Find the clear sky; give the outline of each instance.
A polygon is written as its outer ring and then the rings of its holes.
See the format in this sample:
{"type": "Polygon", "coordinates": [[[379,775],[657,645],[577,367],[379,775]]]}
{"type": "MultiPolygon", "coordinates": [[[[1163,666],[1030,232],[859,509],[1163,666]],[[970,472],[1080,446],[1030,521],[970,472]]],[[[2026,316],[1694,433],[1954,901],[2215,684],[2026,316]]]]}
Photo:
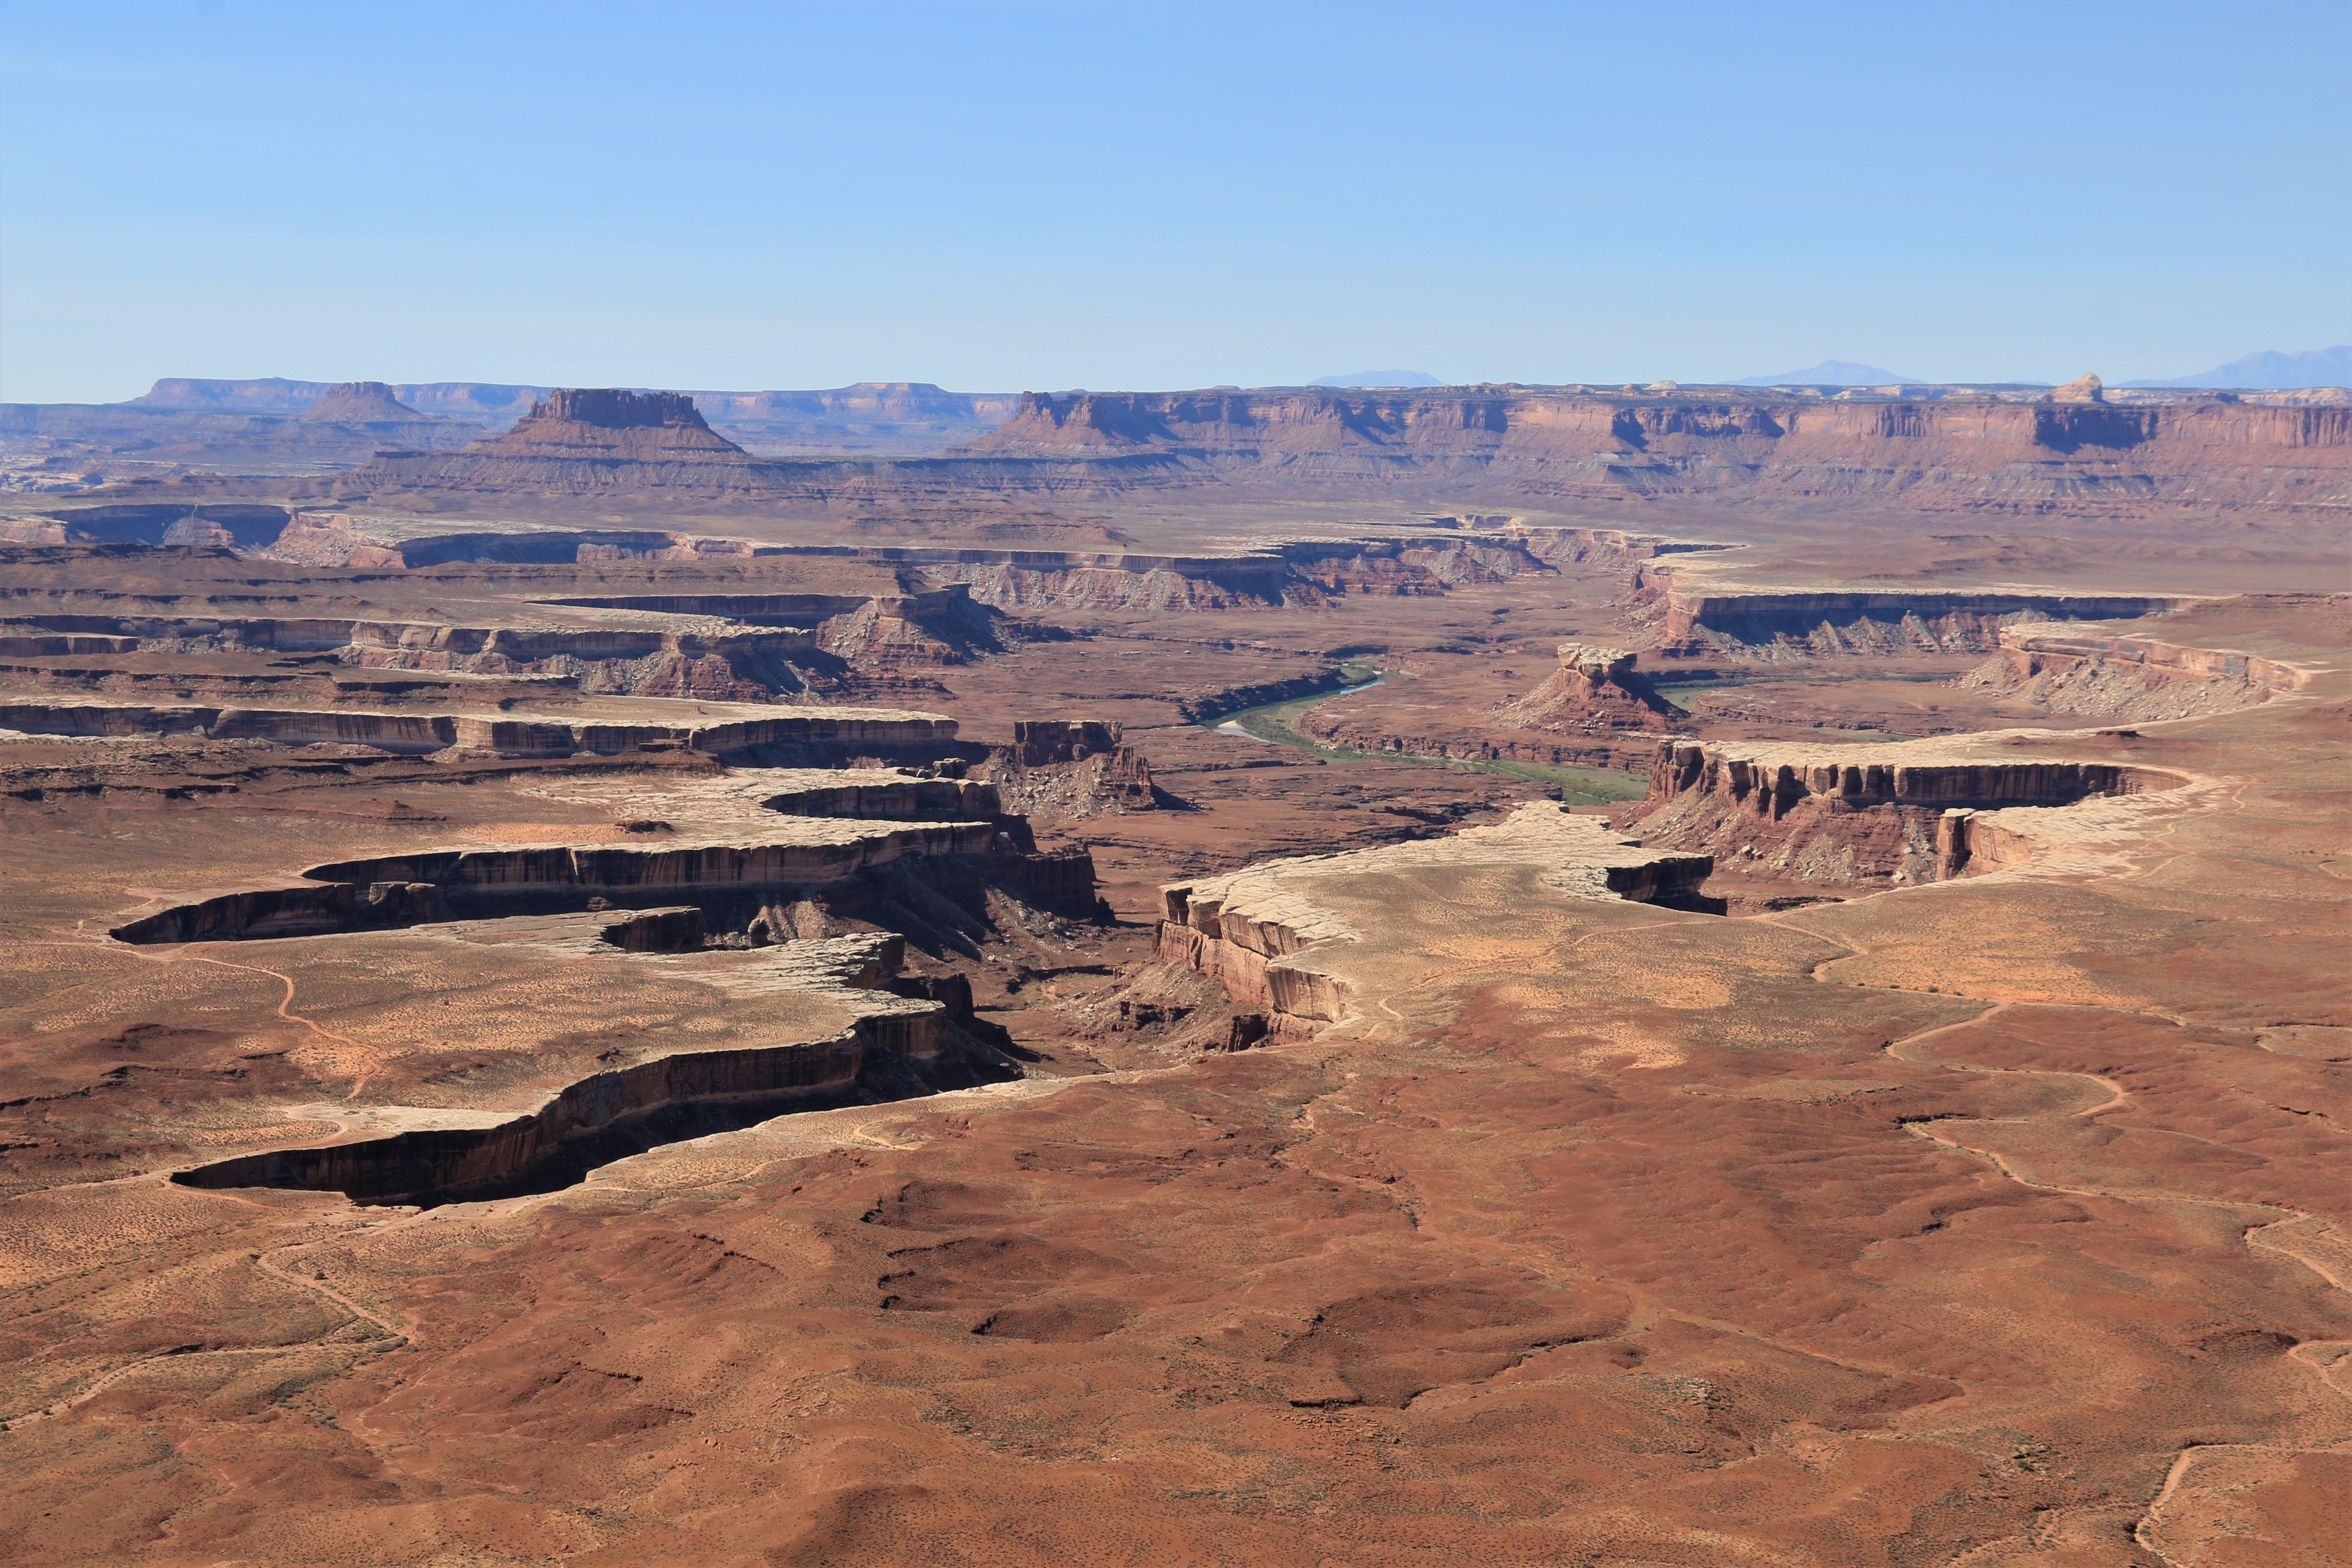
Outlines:
{"type": "Polygon", "coordinates": [[[1070,5],[299,4],[0,1],[0,398],[118,400],[163,374],[757,388],[919,379],[970,390],[1282,384],[1365,369],[1418,368],[1454,381],[1700,380],[1782,372],[1836,356],[1927,378],[2124,379],[2191,373],[2258,349],[2304,350],[2352,340],[2352,4],[2314,3],[1623,4],[1070,5]]]}

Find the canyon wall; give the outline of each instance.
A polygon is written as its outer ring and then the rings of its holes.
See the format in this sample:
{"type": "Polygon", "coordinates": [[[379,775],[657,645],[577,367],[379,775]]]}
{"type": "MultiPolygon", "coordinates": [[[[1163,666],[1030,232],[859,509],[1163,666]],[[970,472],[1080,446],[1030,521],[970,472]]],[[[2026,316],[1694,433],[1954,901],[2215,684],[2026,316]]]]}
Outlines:
{"type": "Polygon", "coordinates": [[[2294,667],[2242,651],[2189,647],[2127,634],[2053,633],[2030,624],[2001,628],[2000,651],[1952,684],[2021,698],[2049,711],[2116,721],[2158,721],[2250,708],[2306,684],[2309,674],[2294,667]]]}
{"type": "Polygon", "coordinates": [[[744,1102],[754,1114],[771,1115],[846,1100],[880,1055],[919,1061],[940,1055],[949,1008],[940,1002],[902,998],[885,989],[897,972],[903,944],[895,937],[866,936],[787,944],[776,951],[775,966],[799,973],[797,989],[833,995],[858,1013],[853,1024],[829,1038],[765,1047],[676,1053],[589,1076],[562,1089],[536,1110],[489,1126],[431,1129],[318,1148],[284,1150],[226,1160],[173,1174],[175,1184],[205,1188],[257,1186],[341,1192],[358,1204],[427,1205],[504,1195],[580,1144],[659,1115],[679,1116],[722,1102],[744,1102]]]}
{"type": "MultiPolygon", "coordinates": [[[[569,494],[672,491],[683,497],[825,507],[951,502],[979,495],[1093,499],[1187,488],[1319,488],[1359,494],[1406,487],[1540,500],[1688,496],[1903,499],[1906,505],[2037,510],[2145,504],[2336,509],[2352,505],[2352,406],[2340,403],[2272,404],[2226,395],[2150,402],[2033,402],[1964,390],[1922,389],[1899,395],[1708,389],[1651,391],[1477,386],[1398,392],[1279,389],[1020,395],[1010,418],[938,458],[755,458],[709,426],[692,395],[555,388],[503,433],[458,452],[422,447],[381,452],[334,481],[334,493],[384,498],[435,492],[569,494]],[[658,425],[644,421],[640,407],[592,400],[670,400],[658,425]]],[[[109,406],[107,417],[170,420],[268,417],[109,406]]],[[[762,416],[734,395],[722,401],[774,439],[788,397],[762,416]]],[[[448,412],[404,386],[404,401],[426,413],[448,412]]],[[[874,393],[873,405],[930,399],[874,393]]]]}
{"type": "MultiPolygon", "coordinates": [[[[2092,799],[2179,788],[2189,781],[2177,774],[2123,763],[2064,760],[2001,761],[1933,742],[1861,746],[1785,746],[1669,741],[1656,747],[1648,795],[1633,821],[1645,844],[1707,852],[1727,869],[1771,879],[1829,886],[1878,887],[1939,880],[1957,874],[1970,858],[1949,822],[2002,806],[2063,806],[2092,799]]],[[[2023,846],[2011,845],[2011,858],[2027,853],[2023,846]]]]}
{"type": "MultiPolygon", "coordinates": [[[[783,556],[857,561],[901,569],[905,604],[872,599],[875,612],[921,620],[936,612],[961,614],[940,592],[1007,614],[1043,609],[1217,609],[1265,605],[1321,605],[1356,595],[1422,596],[1584,564],[1619,566],[1724,546],[1676,542],[1607,529],[1507,524],[1487,531],[1430,528],[1397,535],[1284,542],[1227,554],[1186,555],[1137,551],[1026,550],[961,545],[777,545],[660,530],[523,528],[418,531],[413,523],[336,511],[160,504],[54,506],[0,523],[0,537],[33,544],[186,542],[191,530],[238,553],[324,568],[409,570],[467,562],[557,564],[622,559],[698,560],[740,556],[783,556]]],[[[552,603],[809,626],[870,603],[849,595],[685,593],[563,599],[552,603]]]]}
{"type": "Polygon", "coordinates": [[[2138,595],[2078,595],[2023,592],[1869,592],[1681,587],[1650,579],[1652,588],[1663,586],[1664,616],[1662,635],[1667,648],[1688,652],[1762,650],[1797,656],[1871,653],[1990,651],[2000,646],[2003,628],[2032,622],[2129,618],[2169,613],[2198,602],[2187,597],[2138,595]]]}
{"type": "Polygon", "coordinates": [[[0,728],[26,733],[97,736],[205,735],[211,738],[263,740],[287,745],[348,743],[400,752],[425,753],[453,746],[517,756],[565,756],[583,752],[610,754],[665,742],[721,757],[776,749],[832,752],[945,747],[955,740],[956,721],[940,716],[881,710],[816,708],[782,710],[720,722],[584,721],[556,717],[374,712],[348,710],[278,710],[118,703],[0,701],[0,728]]]}
{"type": "Polygon", "coordinates": [[[1524,865],[1539,870],[1546,888],[1570,897],[1618,900],[1692,910],[1721,910],[1697,891],[1714,865],[1710,857],[1645,848],[1594,818],[1575,816],[1560,806],[1539,803],[1521,806],[1502,823],[1463,830],[1451,836],[1337,855],[1279,859],[1223,876],[1167,885],[1158,943],[1159,960],[1217,980],[1238,1005],[1263,1009],[1275,1034],[1308,1036],[1345,1016],[1348,982],[1314,957],[1328,943],[1364,941],[1364,933],[1313,900],[1313,881],[1405,869],[1438,871],[1475,866],[1524,865]]]}
{"type": "Polygon", "coordinates": [[[303,885],[233,890],[199,899],[128,921],[109,934],[132,945],[284,938],[524,912],[543,913],[587,907],[595,897],[612,903],[676,902],[679,897],[829,885],[900,860],[998,857],[1005,852],[994,821],[867,824],[845,819],[789,819],[772,827],[733,837],[645,847],[611,845],[456,849],[325,864],[303,871],[303,885]]]}
{"type": "Polygon", "coordinates": [[[1146,758],[1123,742],[1122,727],[1115,721],[1015,721],[1013,744],[992,747],[977,772],[999,792],[1007,808],[1056,826],[1104,816],[1157,809],[1160,804],[1146,758]]]}
{"type": "Polygon", "coordinates": [[[2030,505],[2163,499],[2243,504],[2352,505],[2352,406],[2279,407],[2206,400],[2136,405],[2028,404],[1984,395],[1831,400],[1768,394],[1623,394],[1475,386],[1399,394],[1276,390],[1153,394],[1025,395],[1013,419],[958,450],[968,456],[1109,459],[1164,454],[1220,482],[1358,483],[1436,477],[1537,497],[1623,491],[1664,495],[1753,489],[1810,495],[1906,494],[1914,502],[2030,505]]]}

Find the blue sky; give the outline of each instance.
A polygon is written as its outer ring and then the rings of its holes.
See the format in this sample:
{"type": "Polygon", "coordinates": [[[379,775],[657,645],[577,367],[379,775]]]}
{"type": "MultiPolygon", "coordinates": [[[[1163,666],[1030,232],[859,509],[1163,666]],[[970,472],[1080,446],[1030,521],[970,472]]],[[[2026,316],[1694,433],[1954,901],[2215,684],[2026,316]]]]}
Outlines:
{"type": "Polygon", "coordinates": [[[37,4],[5,0],[0,20],[0,398],[110,401],[166,374],[780,388],[905,378],[975,390],[1277,384],[1370,368],[1419,368],[1454,380],[1693,380],[1781,372],[1834,355],[1928,378],[2121,379],[2194,372],[2257,349],[2306,349],[2352,340],[2351,6],[2344,4],[1593,5],[895,5],[37,4]]]}

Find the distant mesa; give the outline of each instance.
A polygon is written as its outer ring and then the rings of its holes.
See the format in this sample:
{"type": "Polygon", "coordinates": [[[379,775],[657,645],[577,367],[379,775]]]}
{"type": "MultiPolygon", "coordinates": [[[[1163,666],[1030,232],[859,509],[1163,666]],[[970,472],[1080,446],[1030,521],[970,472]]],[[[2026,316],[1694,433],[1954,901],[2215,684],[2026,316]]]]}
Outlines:
{"type": "Polygon", "coordinates": [[[1929,384],[1916,378],[1871,365],[1832,359],[1805,369],[1778,374],[1748,377],[1722,384],[1740,386],[1811,385],[1873,386],[1929,384]]]}
{"type": "Polygon", "coordinates": [[[1424,372],[1403,370],[1382,370],[1360,372],[1318,378],[1307,384],[1314,386],[1336,388],[1374,388],[1433,387],[1446,384],[1438,378],[1424,372]]]}
{"type": "Polygon", "coordinates": [[[345,423],[389,423],[406,424],[443,422],[399,401],[389,385],[381,382],[355,382],[333,385],[296,416],[306,421],[345,423]]]}
{"type": "Polygon", "coordinates": [[[529,414],[509,429],[467,448],[467,454],[486,457],[583,458],[631,461],[750,461],[750,453],[710,429],[691,395],[676,392],[638,393],[618,388],[574,389],[558,388],[533,404],[529,414]]]}
{"type": "Polygon", "coordinates": [[[2253,353],[2202,373],[2172,380],[2141,380],[2122,384],[2128,387],[2204,387],[2252,390],[2297,390],[2319,387],[2352,387],[2352,345],[2340,345],[2326,349],[2294,353],[2266,351],[2253,353]]]}
{"type": "MultiPolygon", "coordinates": [[[[714,430],[751,451],[827,452],[864,456],[929,456],[1001,424],[1013,413],[1018,402],[1013,394],[953,393],[925,382],[883,382],[818,390],[678,390],[693,399],[714,430]]],[[[273,378],[230,380],[162,378],[144,395],[120,405],[147,413],[164,411],[279,417],[302,416],[336,388],[328,384],[273,378]]],[[[492,431],[507,429],[556,389],[545,385],[461,382],[389,384],[383,390],[415,414],[460,422],[492,431]]],[[[320,417],[320,423],[349,423],[347,416],[320,417]]]]}
{"type": "Polygon", "coordinates": [[[2075,380],[2054,389],[2051,395],[2053,401],[2058,403],[2096,403],[2105,401],[2104,386],[2100,377],[2094,374],[2086,374],[2075,380]]]}

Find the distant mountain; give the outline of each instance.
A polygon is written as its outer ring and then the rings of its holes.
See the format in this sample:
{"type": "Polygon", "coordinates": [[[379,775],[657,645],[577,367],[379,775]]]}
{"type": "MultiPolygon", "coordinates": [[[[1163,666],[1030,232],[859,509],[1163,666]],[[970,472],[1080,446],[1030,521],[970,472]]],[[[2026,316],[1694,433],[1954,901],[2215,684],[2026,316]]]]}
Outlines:
{"type": "MultiPolygon", "coordinates": [[[[878,456],[929,456],[993,428],[1011,416],[1020,402],[1014,394],[951,393],[930,384],[890,382],[818,390],[687,391],[716,432],[755,451],[878,456]]],[[[440,416],[494,432],[509,428],[556,389],[516,383],[330,384],[275,378],[236,379],[160,378],[147,395],[113,406],[147,415],[164,412],[273,416],[306,415],[313,423],[415,420],[440,416]],[[374,412],[362,412],[345,399],[356,392],[373,403],[374,412]]]]}
{"type": "Polygon", "coordinates": [[[1739,386],[1808,385],[1864,385],[1927,384],[1919,379],[1870,365],[1834,360],[1826,360],[1810,368],[1779,374],[1745,378],[1722,384],[1739,386]]]}
{"type": "Polygon", "coordinates": [[[398,401],[386,384],[376,381],[336,384],[295,416],[305,421],[340,423],[443,423],[435,416],[425,415],[398,401]]]}
{"type": "Polygon", "coordinates": [[[2326,349],[2295,353],[2267,351],[2251,354],[2200,374],[2176,379],[2131,381],[2122,384],[2134,387],[2200,387],[2287,390],[2323,386],[2352,386],[2352,346],[2340,345],[2326,349]]]}
{"type": "Polygon", "coordinates": [[[1316,379],[1307,384],[1322,387],[1349,388],[1432,387],[1446,384],[1438,378],[1423,372],[1405,370],[1383,370],[1360,372],[1316,379]]]}

